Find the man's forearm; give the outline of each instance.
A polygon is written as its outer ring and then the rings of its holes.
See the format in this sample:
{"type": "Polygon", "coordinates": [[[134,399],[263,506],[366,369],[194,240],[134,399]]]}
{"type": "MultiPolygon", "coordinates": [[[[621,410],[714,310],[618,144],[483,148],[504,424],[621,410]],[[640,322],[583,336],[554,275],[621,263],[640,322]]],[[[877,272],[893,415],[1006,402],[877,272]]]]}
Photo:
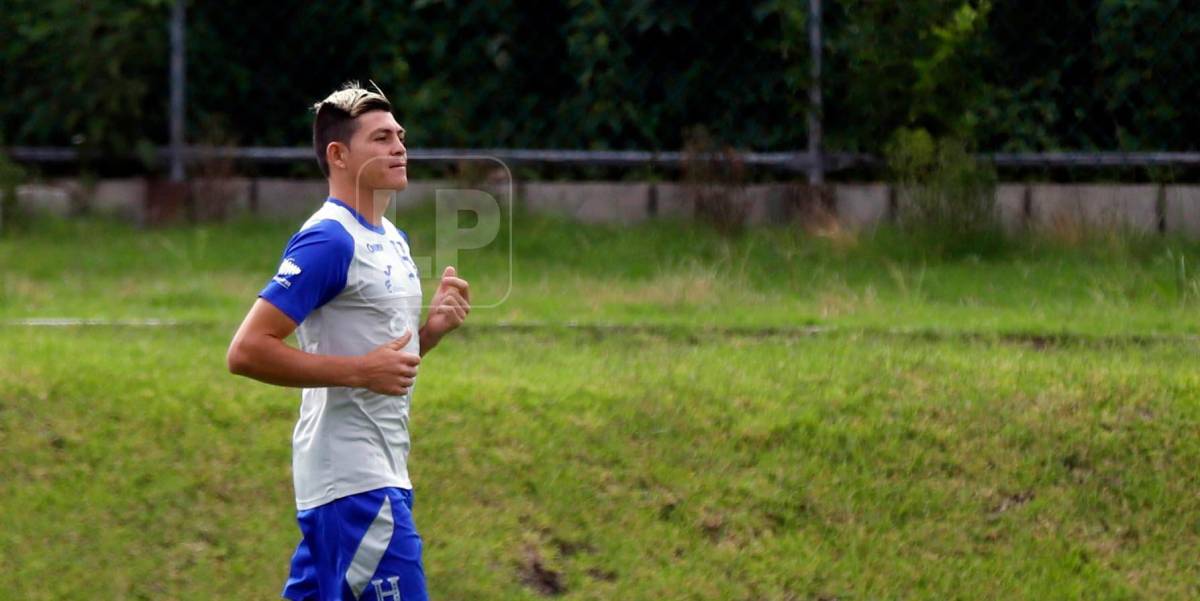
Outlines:
{"type": "Polygon", "coordinates": [[[239,341],[231,346],[228,357],[229,368],[233,373],[274,385],[305,388],[340,387],[358,387],[362,385],[358,380],[358,357],[348,356],[319,355],[305,352],[290,346],[281,340],[270,336],[262,336],[255,340],[239,341]]]}

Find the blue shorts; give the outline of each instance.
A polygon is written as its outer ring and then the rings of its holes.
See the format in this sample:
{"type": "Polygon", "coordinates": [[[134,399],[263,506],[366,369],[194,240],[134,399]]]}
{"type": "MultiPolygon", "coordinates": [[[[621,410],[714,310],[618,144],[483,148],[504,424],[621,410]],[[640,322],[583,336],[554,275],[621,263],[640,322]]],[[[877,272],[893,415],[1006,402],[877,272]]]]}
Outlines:
{"type": "Polygon", "coordinates": [[[422,542],[412,518],[413,491],[394,487],[379,489],[341,498],[321,506],[297,512],[297,517],[303,537],[292,559],[289,578],[281,595],[293,601],[428,601],[421,558],[422,542]]]}

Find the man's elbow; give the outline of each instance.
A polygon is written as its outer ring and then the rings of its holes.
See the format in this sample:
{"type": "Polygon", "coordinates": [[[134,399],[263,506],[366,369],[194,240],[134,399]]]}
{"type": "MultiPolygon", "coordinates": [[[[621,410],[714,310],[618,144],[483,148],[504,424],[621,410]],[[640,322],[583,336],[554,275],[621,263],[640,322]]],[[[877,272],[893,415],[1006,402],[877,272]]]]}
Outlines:
{"type": "Polygon", "coordinates": [[[226,360],[228,369],[231,374],[243,376],[247,376],[251,373],[253,363],[245,344],[239,340],[235,340],[230,346],[227,352],[226,360]]]}

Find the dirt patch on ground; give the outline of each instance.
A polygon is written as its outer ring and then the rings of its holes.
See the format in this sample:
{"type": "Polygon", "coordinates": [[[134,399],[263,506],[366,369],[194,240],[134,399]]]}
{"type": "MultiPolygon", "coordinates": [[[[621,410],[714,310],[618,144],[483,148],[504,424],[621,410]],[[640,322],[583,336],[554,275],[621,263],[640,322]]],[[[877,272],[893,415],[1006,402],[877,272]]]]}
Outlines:
{"type": "Polygon", "coordinates": [[[558,596],[566,593],[566,587],[562,580],[562,575],[557,571],[548,567],[537,547],[527,544],[523,550],[518,572],[520,580],[524,585],[542,596],[558,596]]]}

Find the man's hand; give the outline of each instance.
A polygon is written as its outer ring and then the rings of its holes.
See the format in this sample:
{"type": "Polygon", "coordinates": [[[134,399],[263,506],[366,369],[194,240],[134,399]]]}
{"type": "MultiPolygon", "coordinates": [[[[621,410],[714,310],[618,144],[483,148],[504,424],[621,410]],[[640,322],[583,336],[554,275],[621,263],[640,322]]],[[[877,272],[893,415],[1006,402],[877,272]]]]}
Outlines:
{"type": "Polygon", "coordinates": [[[406,331],[400,338],[384,344],[367,354],[359,357],[356,387],[363,388],[382,394],[401,396],[408,393],[414,382],[421,359],[418,355],[402,351],[412,337],[412,331],[406,331]]]}
{"type": "Polygon", "coordinates": [[[447,266],[441,281],[432,299],[426,324],[421,330],[421,347],[422,353],[431,348],[447,333],[457,328],[463,323],[470,311],[469,296],[469,285],[467,281],[458,277],[454,266],[447,266]]]}

